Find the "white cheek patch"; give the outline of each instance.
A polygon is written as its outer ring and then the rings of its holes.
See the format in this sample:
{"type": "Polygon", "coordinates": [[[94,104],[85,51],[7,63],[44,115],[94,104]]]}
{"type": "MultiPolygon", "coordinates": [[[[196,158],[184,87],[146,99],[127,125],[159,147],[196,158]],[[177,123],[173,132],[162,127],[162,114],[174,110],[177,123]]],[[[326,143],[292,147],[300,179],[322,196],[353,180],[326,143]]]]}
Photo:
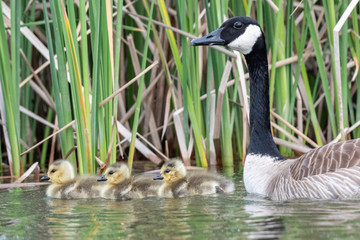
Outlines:
{"type": "Polygon", "coordinates": [[[246,29],[244,33],[234,40],[227,45],[230,49],[236,50],[242,53],[243,54],[247,54],[251,52],[253,47],[257,40],[261,35],[261,30],[259,26],[255,25],[249,25],[246,29]]]}

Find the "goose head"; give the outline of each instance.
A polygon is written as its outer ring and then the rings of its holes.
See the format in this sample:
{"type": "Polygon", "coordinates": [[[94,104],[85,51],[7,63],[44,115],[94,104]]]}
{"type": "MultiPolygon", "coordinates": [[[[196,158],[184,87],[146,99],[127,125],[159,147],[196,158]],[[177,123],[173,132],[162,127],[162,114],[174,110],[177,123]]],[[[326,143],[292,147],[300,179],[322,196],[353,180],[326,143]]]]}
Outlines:
{"type": "Polygon", "coordinates": [[[118,162],[109,166],[105,172],[105,174],[96,180],[99,181],[108,181],[109,184],[115,184],[113,185],[119,184],[127,179],[131,178],[130,177],[130,172],[128,167],[126,164],[119,162],[118,162]]]}
{"type": "Polygon", "coordinates": [[[179,160],[171,160],[163,164],[163,165],[160,171],[160,175],[159,173],[155,178],[154,176],[154,180],[163,180],[163,178],[166,182],[167,183],[172,183],[177,181],[185,177],[187,172],[185,167],[183,163],[179,160]]]}
{"type": "Polygon", "coordinates": [[[220,45],[238,51],[243,54],[247,55],[253,52],[257,49],[265,47],[265,43],[263,33],[258,23],[254,19],[247,17],[233,17],[224,22],[220,27],[212,32],[200,38],[192,40],[191,44],[192,46],[209,45],[220,45]]]}
{"type": "Polygon", "coordinates": [[[71,163],[67,160],[58,160],[53,162],[50,166],[48,171],[46,175],[41,178],[40,181],[46,181],[48,180],[54,183],[61,184],[65,183],[71,180],[75,177],[74,169],[71,163]]]}

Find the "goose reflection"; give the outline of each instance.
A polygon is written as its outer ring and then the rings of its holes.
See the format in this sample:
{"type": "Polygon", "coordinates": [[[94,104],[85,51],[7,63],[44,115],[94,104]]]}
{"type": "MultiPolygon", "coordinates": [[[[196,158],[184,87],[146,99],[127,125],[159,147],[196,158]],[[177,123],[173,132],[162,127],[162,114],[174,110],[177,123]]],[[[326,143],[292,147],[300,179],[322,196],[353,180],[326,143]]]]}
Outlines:
{"type": "Polygon", "coordinates": [[[317,232],[319,238],[328,236],[330,229],[347,232],[352,232],[356,230],[351,223],[358,221],[360,218],[360,202],[357,200],[316,200],[302,199],[278,202],[269,200],[255,195],[250,194],[244,198],[245,204],[244,209],[248,216],[248,220],[246,220],[249,225],[257,228],[256,232],[249,234],[249,238],[253,238],[257,239],[263,235],[270,236],[269,232],[275,237],[281,238],[288,234],[300,238],[308,238],[313,232],[317,232]],[[294,227],[294,221],[298,227],[294,227]]]}
{"type": "Polygon", "coordinates": [[[248,224],[247,238],[252,239],[281,239],[283,234],[285,230],[285,226],[283,220],[281,217],[282,213],[280,212],[284,209],[278,208],[271,204],[269,200],[263,198],[251,196],[247,195],[244,199],[245,204],[244,207],[245,212],[249,215],[247,220],[244,221],[248,224]]]}

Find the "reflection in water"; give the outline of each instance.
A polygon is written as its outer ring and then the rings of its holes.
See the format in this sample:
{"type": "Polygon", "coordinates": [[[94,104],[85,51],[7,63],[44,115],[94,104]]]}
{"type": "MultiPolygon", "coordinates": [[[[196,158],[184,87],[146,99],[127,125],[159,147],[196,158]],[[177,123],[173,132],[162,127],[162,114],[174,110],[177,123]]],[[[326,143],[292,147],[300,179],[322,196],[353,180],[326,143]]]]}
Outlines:
{"type": "MultiPolygon", "coordinates": [[[[291,238],[302,239],[324,239],[357,238],[360,224],[360,201],[325,201],[303,200],[276,202],[256,196],[246,194],[240,175],[235,172],[234,179],[236,186],[236,190],[234,194],[215,196],[198,196],[176,199],[168,199],[154,198],[125,201],[117,201],[102,199],[87,199],[72,200],[50,199],[45,196],[45,187],[37,187],[0,190],[0,239],[15,238],[62,238],[104,238],[139,239],[153,238],[158,239],[186,239],[190,238],[209,239],[287,239],[291,238]]],[[[234,172],[230,170],[224,170],[231,177],[234,172]]]]}
{"type": "Polygon", "coordinates": [[[301,199],[282,202],[276,202],[253,195],[247,195],[244,199],[247,203],[244,210],[249,216],[249,220],[252,224],[252,219],[259,219],[264,222],[268,219],[275,219],[277,223],[282,224],[272,228],[274,237],[295,236],[302,239],[308,238],[317,239],[330,238],[328,239],[338,238],[342,236],[359,238],[356,232],[360,224],[360,204],[359,200],[346,201],[344,200],[317,200],[301,199]]]}
{"type": "Polygon", "coordinates": [[[156,230],[163,239],[168,239],[174,236],[174,229],[177,229],[177,235],[174,239],[182,239],[187,238],[191,236],[191,231],[189,231],[191,228],[189,224],[190,217],[189,209],[188,207],[189,203],[188,198],[181,198],[179,199],[170,199],[158,200],[159,206],[159,210],[155,221],[159,221],[160,225],[165,226],[156,230]]]}
{"type": "Polygon", "coordinates": [[[283,224],[283,220],[280,218],[270,217],[266,217],[262,219],[251,219],[246,221],[248,224],[256,230],[248,233],[248,238],[251,239],[280,239],[285,228],[283,224]]]}
{"type": "Polygon", "coordinates": [[[48,215],[47,220],[49,224],[48,233],[52,236],[59,236],[63,237],[68,236],[73,236],[74,232],[83,238],[93,237],[104,233],[101,233],[101,229],[106,230],[108,236],[118,236],[122,234],[127,235],[126,232],[130,232],[133,227],[133,223],[137,221],[134,208],[134,204],[130,201],[117,201],[101,199],[96,199],[86,200],[82,199],[78,200],[69,200],[47,199],[46,203],[48,204],[50,214],[48,215]]]}
{"type": "Polygon", "coordinates": [[[265,207],[262,205],[268,201],[263,198],[258,198],[250,196],[246,196],[244,199],[246,203],[250,203],[244,205],[245,212],[249,215],[249,219],[246,221],[250,227],[257,230],[249,232],[248,239],[280,239],[285,229],[284,223],[282,218],[276,216],[283,215],[281,214],[278,215],[271,211],[271,207],[269,208],[265,207]]]}

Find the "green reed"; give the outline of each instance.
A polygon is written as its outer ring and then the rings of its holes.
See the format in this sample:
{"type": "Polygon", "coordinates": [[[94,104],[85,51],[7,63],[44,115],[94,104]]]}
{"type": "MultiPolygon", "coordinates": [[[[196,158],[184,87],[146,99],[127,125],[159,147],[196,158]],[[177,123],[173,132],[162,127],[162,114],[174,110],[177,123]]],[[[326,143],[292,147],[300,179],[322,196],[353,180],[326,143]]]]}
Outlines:
{"type": "MultiPolygon", "coordinates": [[[[241,90],[243,77],[235,66],[240,60],[211,48],[195,48],[190,46],[191,36],[201,36],[217,28],[229,17],[243,15],[256,18],[264,30],[270,65],[270,107],[287,122],[313,140],[315,144],[305,140],[292,129],[273,116],[271,120],[279,126],[273,129],[274,136],[288,142],[279,148],[284,155],[293,155],[291,143],[309,146],[324,145],[340,134],[340,115],[343,114],[345,130],[360,121],[360,95],[357,90],[360,80],[358,70],[360,55],[360,47],[358,19],[359,5],[351,14],[341,31],[340,39],[341,93],[344,112],[340,113],[335,70],[334,43],[332,30],[348,5],[348,1],[337,2],[329,1],[318,2],[308,1],[295,2],[273,1],[274,6],[267,1],[192,1],[188,0],[170,1],[138,1],[132,4],[126,1],[90,1],[80,0],[78,5],[73,0],[63,1],[34,1],[28,6],[28,0],[10,1],[11,19],[7,22],[0,18],[0,77],[3,105],[0,114],[7,127],[7,132],[1,131],[0,136],[3,141],[2,152],[8,145],[10,151],[2,155],[12,161],[14,175],[20,175],[21,168],[39,159],[45,164],[51,152],[55,152],[55,157],[64,157],[75,145],[77,150],[68,157],[81,173],[96,172],[98,164],[95,157],[107,164],[114,162],[118,156],[118,144],[125,138],[123,145],[130,164],[137,158],[136,151],[142,148],[151,152],[164,152],[168,147],[171,158],[187,151],[187,157],[195,158],[197,165],[206,167],[215,151],[225,167],[235,164],[233,158],[244,157],[249,136],[244,99],[248,100],[249,90],[249,81],[245,80],[245,89],[241,90]],[[55,131],[20,111],[20,105],[48,122],[58,122],[58,130],[74,120],[76,124],[57,135],[61,151],[49,150],[54,147],[48,143],[27,155],[20,157],[20,153],[55,131]],[[36,38],[42,34],[47,38],[41,40],[49,53],[50,67],[37,73],[40,81],[31,80],[20,87],[20,83],[47,60],[21,30],[26,28],[35,33],[36,38]],[[102,101],[156,60],[162,63],[99,108],[102,101]],[[140,147],[135,142],[136,133],[143,136],[151,143],[140,147]],[[117,119],[132,133],[131,137],[118,129],[115,124],[117,119]],[[181,118],[181,126],[174,127],[174,117],[181,118]],[[219,126],[210,121],[212,110],[216,112],[215,121],[219,126]],[[133,36],[134,50],[127,40],[129,35],[133,36]],[[40,2],[44,6],[41,11],[37,7],[40,2]],[[288,134],[297,138],[294,143],[288,134]],[[151,88],[154,81],[158,81],[155,87],[151,88]],[[220,133],[213,138],[213,131],[220,133]],[[34,89],[42,84],[41,90],[34,89]]],[[[347,134],[347,138],[359,138],[359,127],[347,134]]],[[[244,68],[247,73],[246,63],[242,63],[244,68]]]]}

